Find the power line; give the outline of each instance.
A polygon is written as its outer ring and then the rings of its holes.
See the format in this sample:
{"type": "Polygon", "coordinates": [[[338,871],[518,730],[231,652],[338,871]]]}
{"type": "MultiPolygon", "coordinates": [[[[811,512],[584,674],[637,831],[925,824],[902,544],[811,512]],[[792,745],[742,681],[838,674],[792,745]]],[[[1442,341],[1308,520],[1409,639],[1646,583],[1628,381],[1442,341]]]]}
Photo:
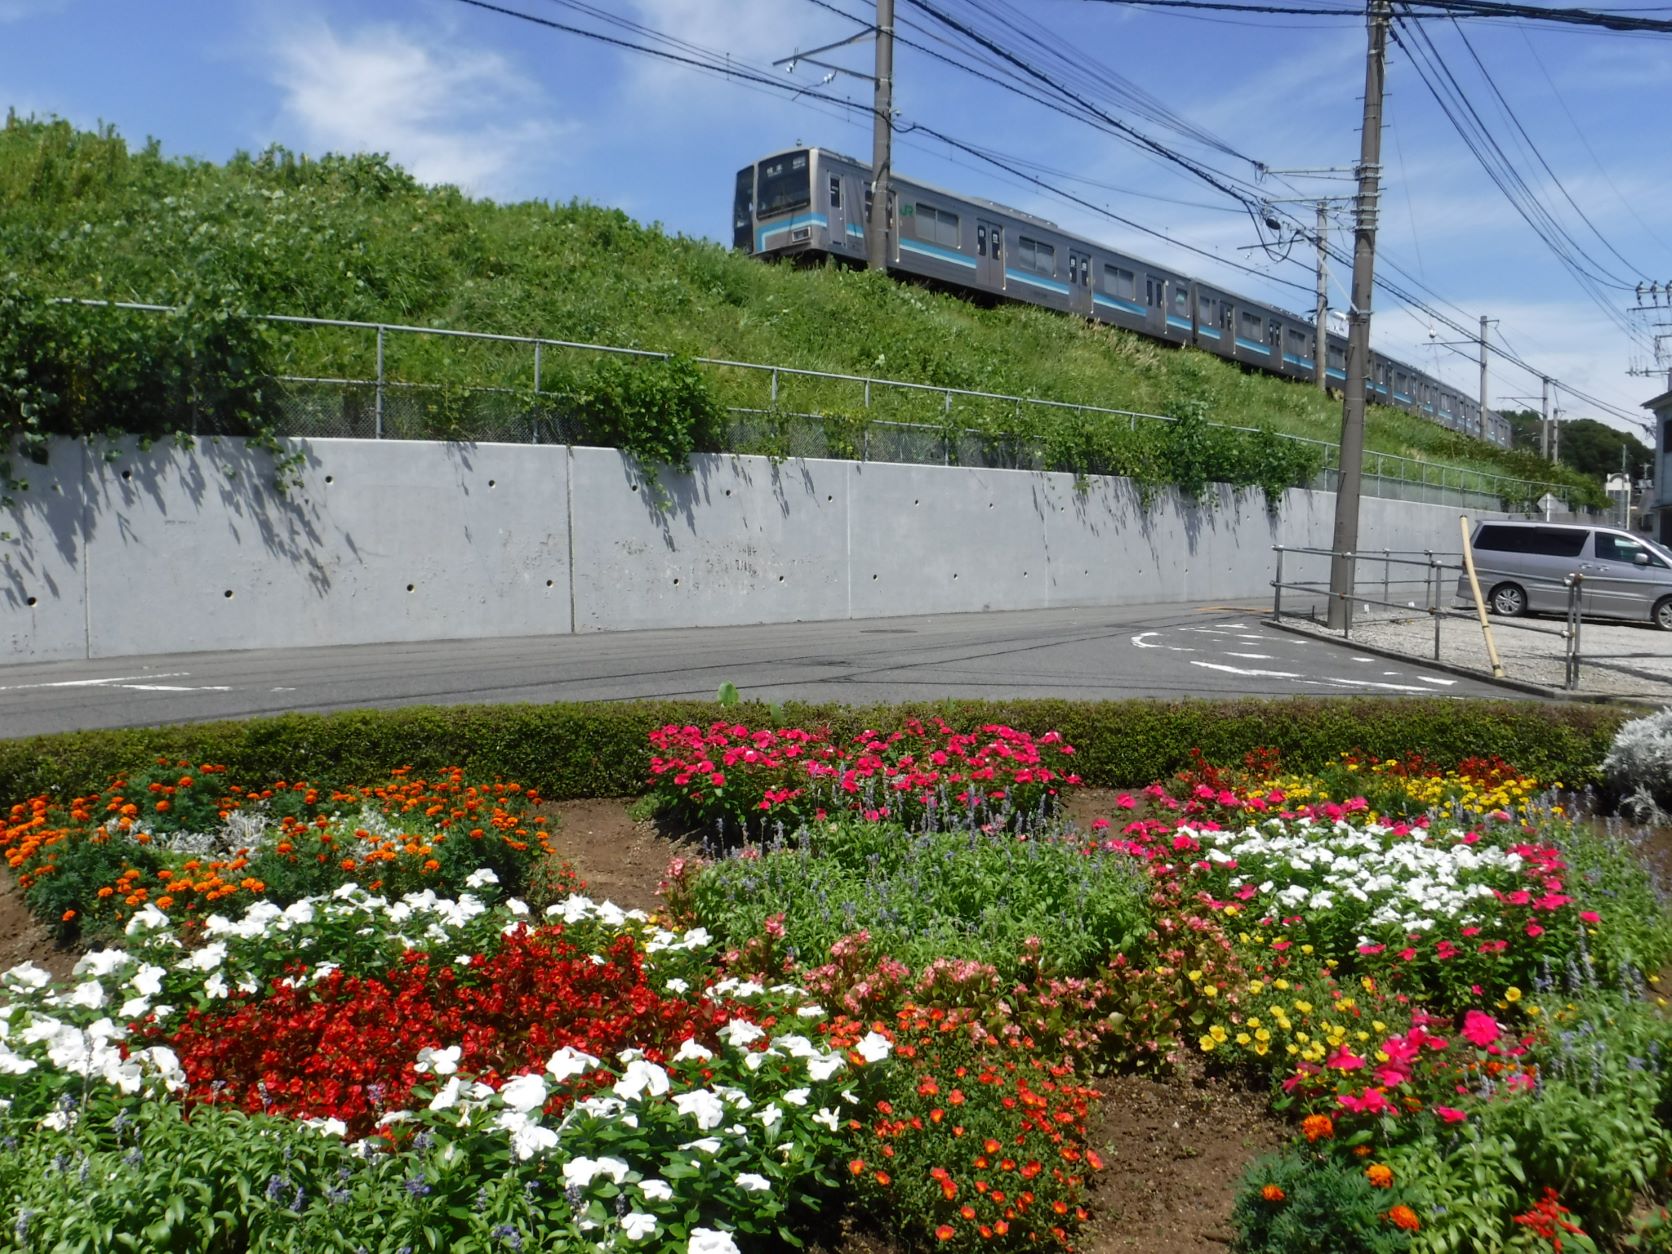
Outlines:
{"type": "MultiPolygon", "coordinates": [[[[1639,31],[1663,34],[1672,33],[1672,20],[1631,16],[1631,10],[1604,11],[1575,8],[1548,8],[1525,4],[1498,3],[1493,0],[1402,0],[1406,17],[1420,19],[1459,17],[1532,20],[1567,25],[1598,27],[1616,31],[1639,31]]],[[[1329,16],[1355,20],[1363,18],[1363,6],[1344,6],[1253,3],[1242,0],[1084,0],[1084,2],[1185,10],[1223,11],[1316,17],[1329,16]]],[[[1645,11],[1666,11],[1658,6],[1645,11]]]]}

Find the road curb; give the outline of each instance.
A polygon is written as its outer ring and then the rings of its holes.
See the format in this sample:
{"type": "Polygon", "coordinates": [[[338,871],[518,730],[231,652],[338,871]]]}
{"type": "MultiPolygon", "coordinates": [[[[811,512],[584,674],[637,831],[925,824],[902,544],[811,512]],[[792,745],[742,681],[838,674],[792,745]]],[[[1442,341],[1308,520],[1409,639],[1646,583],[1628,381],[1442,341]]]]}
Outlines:
{"type": "Polygon", "coordinates": [[[1383,658],[1409,663],[1416,662],[1425,667],[1518,692],[1551,700],[1593,704],[1638,707],[1645,704],[1642,700],[1605,694],[1576,693],[1526,681],[1499,677],[1457,664],[1413,655],[1347,638],[1341,639],[1295,626],[1278,619],[1266,618],[1261,620],[1262,625],[1304,638],[1342,645],[1383,658]]]}

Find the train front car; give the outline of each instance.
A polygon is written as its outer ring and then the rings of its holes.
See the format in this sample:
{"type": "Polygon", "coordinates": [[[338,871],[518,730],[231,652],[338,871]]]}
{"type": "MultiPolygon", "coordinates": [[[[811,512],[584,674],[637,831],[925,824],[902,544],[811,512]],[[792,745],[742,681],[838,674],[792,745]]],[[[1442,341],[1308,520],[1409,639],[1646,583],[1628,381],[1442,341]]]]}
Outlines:
{"type": "Polygon", "coordinates": [[[737,172],[734,194],[734,247],[761,257],[838,256],[861,262],[865,256],[866,181],[862,166],[825,150],[801,148],[773,155],[737,172]]]}

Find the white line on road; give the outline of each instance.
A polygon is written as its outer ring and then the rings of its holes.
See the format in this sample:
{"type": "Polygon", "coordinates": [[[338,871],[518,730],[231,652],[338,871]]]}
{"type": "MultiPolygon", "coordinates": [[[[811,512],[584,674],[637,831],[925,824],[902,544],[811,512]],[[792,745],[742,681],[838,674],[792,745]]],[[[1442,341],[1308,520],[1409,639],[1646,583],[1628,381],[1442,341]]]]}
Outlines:
{"type": "Polygon", "coordinates": [[[186,686],[147,684],[123,684],[118,686],[128,690],[168,692],[227,691],[231,690],[229,686],[186,686]]]}
{"type": "Polygon", "coordinates": [[[1160,632],[1152,631],[1141,633],[1131,637],[1131,643],[1137,648],[1161,648],[1179,652],[1195,652],[1193,648],[1178,646],[1172,646],[1156,643],[1146,643],[1148,638],[1160,635],[1160,632]]]}
{"type": "Polygon", "coordinates": [[[189,672],[172,672],[153,675],[49,682],[32,684],[12,685],[0,687],[0,691],[18,691],[22,690],[133,684],[143,680],[183,677],[189,676],[189,672]]]}
{"type": "Polygon", "coordinates": [[[1241,659],[1260,660],[1272,660],[1272,655],[1253,653],[1229,652],[1225,655],[1241,659]]]}
{"type": "Polygon", "coordinates": [[[1197,660],[1192,660],[1190,664],[1201,667],[1243,676],[1256,677],[1299,679],[1303,678],[1299,673],[1283,672],[1253,668],[1241,668],[1224,664],[1219,664],[1197,660]]]}
{"type": "Polygon", "coordinates": [[[1416,677],[1422,682],[1433,684],[1448,686],[1454,685],[1457,681],[1455,679],[1435,677],[1431,676],[1420,675],[1416,677]]]}

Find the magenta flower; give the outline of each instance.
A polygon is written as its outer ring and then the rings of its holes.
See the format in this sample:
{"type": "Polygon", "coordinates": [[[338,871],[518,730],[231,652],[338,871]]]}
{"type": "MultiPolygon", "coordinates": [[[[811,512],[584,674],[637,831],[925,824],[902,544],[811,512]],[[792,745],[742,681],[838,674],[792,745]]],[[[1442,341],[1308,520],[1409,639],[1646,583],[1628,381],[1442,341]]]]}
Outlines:
{"type": "Polygon", "coordinates": [[[1492,1016],[1471,1008],[1466,1013],[1461,1033],[1470,1042],[1480,1048],[1486,1048],[1498,1039],[1501,1032],[1500,1026],[1492,1016]]]}
{"type": "Polygon", "coordinates": [[[1434,1113],[1447,1124],[1454,1124],[1464,1122],[1467,1117],[1466,1113],[1458,1109],[1446,1106],[1437,1105],[1432,1108],[1434,1113]]]}

